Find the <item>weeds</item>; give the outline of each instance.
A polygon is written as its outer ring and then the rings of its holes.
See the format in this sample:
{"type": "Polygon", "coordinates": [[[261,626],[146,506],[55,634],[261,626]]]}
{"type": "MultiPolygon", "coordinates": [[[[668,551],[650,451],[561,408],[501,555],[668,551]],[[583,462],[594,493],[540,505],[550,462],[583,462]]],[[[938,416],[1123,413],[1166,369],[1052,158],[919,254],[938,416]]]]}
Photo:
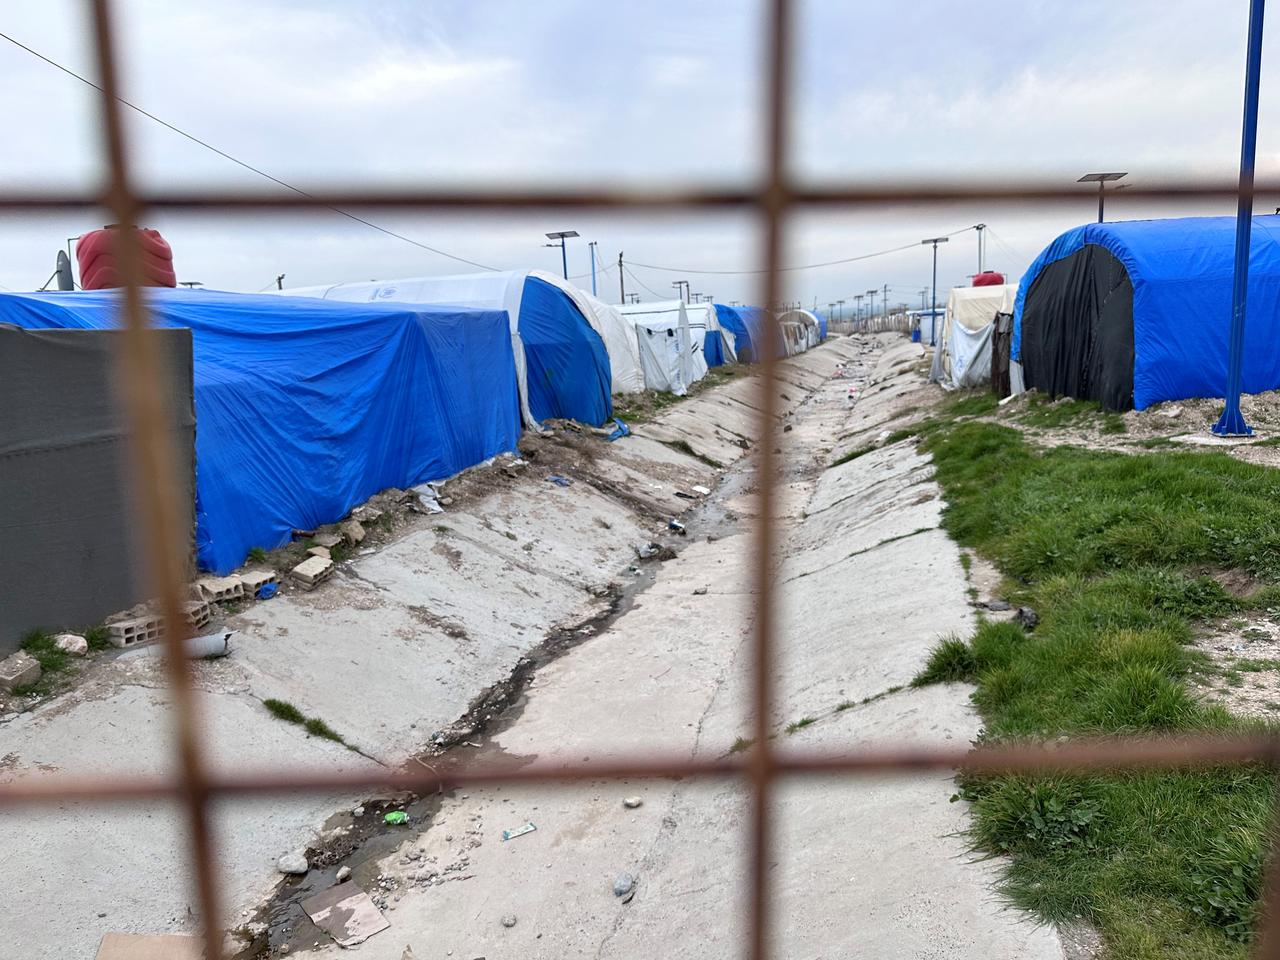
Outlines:
{"type": "Polygon", "coordinates": [[[249,550],[247,557],[248,560],[257,563],[266,563],[268,558],[266,550],[261,547],[254,547],[249,550]]]}
{"type": "Polygon", "coordinates": [[[83,634],[86,640],[90,650],[99,651],[109,649],[113,646],[109,638],[109,633],[107,628],[104,624],[99,624],[85,630],[83,634]]]}
{"type": "Polygon", "coordinates": [[[729,750],[730,755],[738,753],[744,752],[754,745],[755,739],[739,736],[734,741],[729,750]]]}
{"type": "Polygon", "coordinates": [[[787,724],[785,730],[786,734],[791,735],[806,727],[816,723],[816,718],[806,716],[800,719],[787,724]]]}
{"type": "MultiPolygon", "coordinates": [[[[1081,736],[1201,734],[1271,730],[1275,725],[1240,719],[1191,695],[1186,679],[1203,670],[1203,660],[1190,645],[1192,622],[1262,608],[1274,601],[1280,573],[1280,473],[1221,454],[1163,450],[1136,455],[1063,447],[1043,451],[1030,446],[1016,431],[993,423],[955,422],[923,435],[947,501],[943,524],[957,541],[992,558],[1042,620],[1032,634],[1010,623],[983,623],[967,644],[954,636],[939,642],[915,684],[969,679],[988,741],[1041,743],[1081,736]],[[1202,570],[1245,570],[1265,585],[1246,601],[1233,597],[1202,570]]],[[[1274,787],[1265,769],[1248,767],[1103,777],[1009,776],[966,781],[960,794],[973,803],[972,839],[979,850],[1009,856],[1003,889],[1014,902],[1053,922],[1083,918],[1101,928],[1111,958],[1242,958],[1255,915],[1274,787]]],[[[1030,416],[1042,426],[1097,414],[1087,404],[1035,405],[1030,416]]],[[[1229,670],[1232,680],[1270,663],[1242,661],[1229,670]]]]}

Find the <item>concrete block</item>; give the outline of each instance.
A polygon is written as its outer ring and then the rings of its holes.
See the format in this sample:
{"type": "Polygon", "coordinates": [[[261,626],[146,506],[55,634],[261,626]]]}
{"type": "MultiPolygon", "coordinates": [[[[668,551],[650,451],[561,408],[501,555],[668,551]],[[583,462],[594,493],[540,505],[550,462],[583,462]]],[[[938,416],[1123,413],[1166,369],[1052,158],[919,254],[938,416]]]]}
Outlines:
{"type": "Polygon", "coordinates": [[[25,651],[18,651],[0,661],[0,689],[12,692],[15,688],[29,685],[37,682],[43,673],[39,661],[25,651]]]}
{"type": "Polygon", "coordinates": [[[331,549],[344,541],[342,535],[331,533],[317,535],[313,539],[314,545],[331,549]]]}
{"type": "Polygon", "coordinates": [[[309,548],[307,552],[310,556],[319,557],[326,559],[331,559],[330,549],[322,546],[314,546],[316,547],[309,548]]]}
{"type": "Polygon", "coordinates": [[[54,637],[55,647],[74,656],[85,656],[88,651],[88,642],[84,636],[65,632],[54,637]]]}
{"type": "Polygon", "coordinates": [[[265,585],[279,583],[276,573],[271,570],[252,570],[240,575],[245,595],[248,598],[257,596],[259,590],[265,585]]]}
{"type": "Polygon", "coordinates": [[[365,539],[366,533],[364,528],[359,521],[354,519],[342,524],[340,529],[344,537],[354,545],[357,545],[365,539]]]}
{"type": "Polygon", "coordinates": [[[212,616],[212,609],[210,603],[206,601],[189,601],[183,604],[184,613],[188,628],[192,631],[196,631],[202,629],[209,624],[212,616]]]}
{"type": "Polygon", "coordinates": [[[291,576],[309,589],[314,587],[332,575],[334,566],[331,560],[321,557],[312,556],[291,570],[291,576]]]}
{"type": "Polygon", "coordinates": [[[202,579],[196,582],[204,599],[214,602],[222,602],[241,599],[244,593],[244,586],[241,578],[233,574],[225,577],[211,577],[202,579]]]}
{"type": "Polygon", "coordinates": [[[107,624],[108,638],[114,646],[122,648],[139,646],[158,641],[163,636],[163,618],[152,615],[144,615],[114,622],[107,624]]]}

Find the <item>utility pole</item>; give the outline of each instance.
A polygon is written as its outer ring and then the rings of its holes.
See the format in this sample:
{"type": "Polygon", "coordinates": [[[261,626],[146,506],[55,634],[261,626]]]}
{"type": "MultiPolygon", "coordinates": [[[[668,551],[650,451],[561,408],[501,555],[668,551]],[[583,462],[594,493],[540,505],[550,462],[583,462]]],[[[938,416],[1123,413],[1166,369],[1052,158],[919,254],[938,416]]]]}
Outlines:
{"type": "Polygon", "coordinates": [[[929,291],[928,288],[925,288],[920,291],[921,299],[921,313],[923,314],[926,308],[926,299],[929,291]]]}
{"type": "Polygon", "coordinates": [[[591,270],[592,292],[593,296],[597,296],[596,261],[596,251],[597,241],[591,241],[588,243],[591,262],[591,270]]]}
{"type": "Polygon", "coordinates": [[[886,321],[889,319],[890,313],[888,297],[889,293],[889,285],[885,284],[883,290],[882,304],[886,321]]]}
{"type": "Polygon", "coordinates": [[[672,283],[673,287],[677,288],[678,298],[687,303],[689,302],[689,282],[686,280],[680,280],[672,283]]]}
{"type": "Polygon", "coordinates": [[[978,247],[978,274],[985,273],[985,264],[984,233],[987,225],[984,223],[978,223],[974,228],[977,233],[978,247]]]}
{"type": "Polygon", "coordinates": [[[865,295],[863,294],[858,294],[853,296],[855,303],[855,320],[861,323],[862,317],[862,305],[865,295]]]}
{"type": "Polygon", "coordinates": [[[276,277],[277,289],[279,290],[283,290],[283,279],[285,278],[285,274],[281,274],[276,277]]]}
{"type": "Polygon", "coordinates": [[[878,291],[874,289],[866,291],[866,292],[869,297],[868,321],[872,321],[875,316],[875,297],[878,291]]]}
{"type": "Polygon", "coordinates": [[[931,327],[930,346],[936,345],[937,273],[937,244],[949,242],[949,237],[937,237],[920,241],[922,245],[933,245],[933,269],[932,292],[931,327]]]}
{"type": "Polygon", "coordinates": [[[843,307],[846,301],[842,299],[837,300],[837,304],[839,311],[839,316],[841,323],[843,320],[843,307]]]}
{"type": "Polygon", "coordinates": [[[626,304],[627,300],[626,296],[623,266],[623,252],[619,251],[618,259],[620,294],[620,304],[626,304]]]}

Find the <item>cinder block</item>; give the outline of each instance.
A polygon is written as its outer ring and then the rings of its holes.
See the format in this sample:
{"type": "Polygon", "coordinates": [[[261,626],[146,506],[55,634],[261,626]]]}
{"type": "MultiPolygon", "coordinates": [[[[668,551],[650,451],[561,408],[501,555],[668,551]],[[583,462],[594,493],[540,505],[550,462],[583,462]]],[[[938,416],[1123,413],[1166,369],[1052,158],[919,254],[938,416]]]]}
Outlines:
{"type": "Polygon", "coordinates": [[[326,559],[331,559],[331,554],[329,548],[320,546],[316,546],[308,549],[307,553],[312,556],[319,557],[326,559]]]}
{"type": "Polygon", "coordinates": [[[29,685],[37,682],[43,673],[39,661],[25,651],[18,651],[0,661],[0,689],[12,692],[15,688],[29,685]]]}
{"type": "Polygon", "coordinates": [[[184,613],[189,631],[198,631],[208,625],[212,616],[212,609],[210,603],[206,601],[190,601],[183,604],[184,613]]]}
{"type": "Polygon", "coordinates": [[[342,535],[331,533],[317,535],[313,539],[314,545],[331,549],[344,541],[342,535]]]}
{"type": "Polygon", "coordinates": [[[244,588],[241,578],[233,574],[225,577],[212,577],[202,579],[196,582],[204,599],[214,602],[222,602],[240,599],[244,596],[244,588]]]}
{"type": "Polygon", "coordinates": [[[333,574],[334,566],[331,560],[320,557],[312,556],[291,570],[291,576],[310,590],[333,574]]]}
{"type": "Polygon", "coordinates": [[[163,635],[163,618],[159,616],[147,615],[122,620],[107,624],[108,638],[113,645],[122,648],[140,646],[158,641],[163,635]]]}
{"type": "Polygon", "coordinates": [[[365,539],[366,533],[363,527],[359,521],[354,519],[342,524],[340,529],[344,537],[354,545],[357,545],[365,539]]]}
{"type": "Polygon", "coordinates": [[[246,597],[256,597],[260,589],[265,585],[278,583],[276,572],[269,570],[253,570],[242,573],[240,577],[246,597]]]}

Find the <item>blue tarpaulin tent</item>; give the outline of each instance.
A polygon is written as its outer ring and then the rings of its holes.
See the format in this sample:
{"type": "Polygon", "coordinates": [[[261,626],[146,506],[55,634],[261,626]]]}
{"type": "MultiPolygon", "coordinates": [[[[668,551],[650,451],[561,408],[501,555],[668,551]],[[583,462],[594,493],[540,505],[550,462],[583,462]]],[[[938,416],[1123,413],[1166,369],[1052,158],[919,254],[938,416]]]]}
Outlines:
{"type": "MultiPolygon", "coordinates": [[[[1022,364],[1025,384],[1051,394],[1097,400],[1110,409],[1144,408],[1163,401],[1224,396],[1234,268],[1235,216],[1089,224],[1064,233],[1042,252],[1023,277],[1016,299],[1011,357],[1022,364]]],[[[1243,376],[1244,391],[1257,392],[1280,388],[1280,352],[1273,348],[1280,334],[1280,216],[1254,217],[1250,260],[1243,376]]]]}
{"type": "Polygon", "coordinates": [[[547,418],[567,418],[594,425],[606,423],[612,415],[611,395],[612,373],[608,353],[601,333],[591,325],[599,319],[581,293],[558,277],[538,271],[493,272],[488,273],[332,284],[283,291],[287,295],[353,302],[387,301],[411,305],[460,305],[485,309],[506,309],[511,319],[511,334],[526,423],[532,426],[547,418]]]}
{"type": "Polygon", "coordinates": [[[828,321],[827,317],[813,310],[813,313],[817,320],[819,325],[819,329],[820,341],[825,341],[828,335],[828,321]]]}
{"type": "MultiPolygon", "coordinates": [[[[289,542],[292,530],[340,520],[353,507],[381,490],[447,477],[516,445],[520,416],[508,318],[504,311],[339,303],[297,298],[162,289],[146,291],[155,325],[192,329],[196,421],[197,551],[200,566],[221,573],[238,567],[252,547],[274,548],[289,542]]],[[[0,294],[0,322],[28,328],[110,328],[118,325],[118,292],[104,291],[54,294],[0,294]]]]}
{"type": "Polygon", "coordinates": [[[715,307],[718,320],[723,328],[731,332],[735,340],[735,348],[740,362],[758,362],[760,346],[772,339],[775,357],[786,357],[785,344],[776,325],[761,308],[747,306],[730,306],[716,303],[715,307]]]}

